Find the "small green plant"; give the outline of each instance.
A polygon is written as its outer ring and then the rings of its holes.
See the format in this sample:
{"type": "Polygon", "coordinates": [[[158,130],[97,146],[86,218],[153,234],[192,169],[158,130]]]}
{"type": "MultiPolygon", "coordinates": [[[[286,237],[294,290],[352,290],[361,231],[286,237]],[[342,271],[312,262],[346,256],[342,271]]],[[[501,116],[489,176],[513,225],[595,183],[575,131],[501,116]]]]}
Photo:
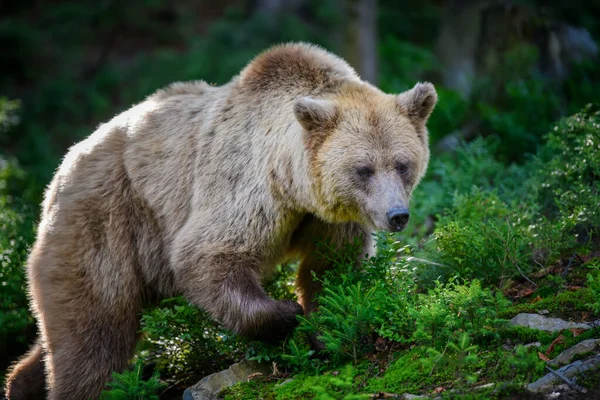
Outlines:
{"type": "Polygon", "coordinates": [[[376,325],[380,321],[376,306],[378,294],[377,287],[366,288],[360,282],[350,285],[337,285],[332,288],[324,288],[323,293],[320,297],[319,311],[305,319],[304,329],[318,333],[318,338],[325,345],[327,353],[331,355],[335,363],[350,358],[356,363],[363,352],[365,339],[369,337],[376,325]]]}
{"type": "Polygon", "coordinates": [[[442,352],[434,348],[428,348],[427,351],[429,357],[421,360],[431,370],[430,374],[432,374],[436,368],[453,370],[456,376],[460,380],[465,380],[470,383],[477,382],[477,376],[471,373],[472,367],[476,364],[478,359],[477,352],[477,346],[471,344],[471,339],[467,333],[462,333],[456,342],[450,339],[442,352]]]}
{"type": "Polygon", "coordinates": [[[352,379],[348,377],[342,378],[331,377],[329,380],[329,386],[333,388],[331,389],[321,386],[313,386],[312,389],[316,394],[315,400],[335,400],[339,399],[346,400],[362,400],[369,399],[370,395],[356,394],[349,393],[353,388],[352,379]]]}
{"type": "Polygon", "coordinates": [[[587,274],[587,286],[591,289],[594,296],[592,297],[596,300],[593,302],[587,303],[586,306],[595,313],[600,313],[600,259],[596,257],[588,266],[594,271],[587,274]]]}
{"type": "Polygon", "coordinates": [[[297,371],[308,370],[319,370],[319,358],[311,358],[315,353],[315,351],[311,349],[309,345],[310,341],[308,336],[299,332],[298,330],[287,344],[285,350],[285,354],[281,355],[283,361],[289,366],[297,371]]]}
{"type": "Polygon", "coordinates": [[[347,366],[340,371],[337,371],[339,376],[328,376],[326,383],[323,385],[315,385],[311,387],[311,390],[316,393],[315,399],[320,400],[335,400],[339,399],[344,400],[361,400],[370,399],[369,395],[358,394],[352,393],[354,387],[352,370],[353,369],[347,366]]]}
{"type": "Polygon", "coordinates": [[[319,296],[319,309],[306,318],[300,318],[302,322],[298,329],[308,334],[316,334],[318,338],[325,346],[325,351],[332,359],[335,364],[350,359],[356,363],[361,354],[372,347],[373,334],[377,331],[391,338],[408,338],[412,332],[409,322],[408,301],[410,294],[408,274],[405,263],[400,255],[406,250],[392,235],[380,234],[377,254],[357,265],[356,260],[362,250],[360,242],[351,243],[342,250],[337,251],[326,244],[321,244],[321,254],[335,266],[321,280],[322,292],[319,296]]]}
{"type": "Polygon", "coordinates": [[[146,381],[142,379],[143,361],[138,359],[131,370],[120,373],[113,372],[111,381],[105,385],[109,388],[101,393],[100,400],[159,400],[159,393],[166,385],[159,381],[159,375],[156,371],[151,378],[146,381]]]}
{"type": "Polygon", "coordinates": [[[514,370],[516,378],[526,383],[530,382],[532,377],[536,374],[543,372],[545,367],[545,362],[540,359],[534,348],[522,346],[518,346],[515,351],[514,355],[509,356],[507,360],[514,370]]]}

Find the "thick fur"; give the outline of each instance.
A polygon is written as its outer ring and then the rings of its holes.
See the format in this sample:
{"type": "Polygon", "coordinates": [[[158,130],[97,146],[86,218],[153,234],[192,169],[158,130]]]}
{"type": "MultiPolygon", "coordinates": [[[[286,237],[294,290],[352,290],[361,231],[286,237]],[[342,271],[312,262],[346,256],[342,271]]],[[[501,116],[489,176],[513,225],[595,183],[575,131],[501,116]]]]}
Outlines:
{"type": "Polygon", "coordinates": [[[319,289],[309,271],[321,274],[329,265],[313,251],[317,239],[339,245],[361,236],[366,253],[372,250],[370,231],[388,228],[384,216],[390,206],[407,205],[411,191],[424,173],[429,157],[425,122],[437,98],[431,84],[423,84],[400,96],[387,95],[360,79],[343,60],[317,47],[298,43],[274,47],[256,58],[228,84],[217,88],[202,82],[177,83],[157,92],[142,103],[114,118],[69,151],[47,191],[38,236],[27,264],[32,307],[39,321],[40,344],[12,370],[6,391],[9,399],[32,398],[21,385],[32,381],[43,382],[41,362],[45,362],[46,384],[50,400],[96,398],[113,371],[123,370],[132,355],[138,329],[138,315],[145,303],[180,293],[232,330],[257,339],[280,339],[296,326],[296,314],[314,309],[313,296],[319,289]],[[297,285],[300,303],[269,299],[260,283],[276,264],[289,257],[301,257],[297,285]],[[374,174],[368,181],[356,175],[355,162],[369,162],[374,174]],[[409,165],[409,172],[397,173],[398,161],[409,165]]]}

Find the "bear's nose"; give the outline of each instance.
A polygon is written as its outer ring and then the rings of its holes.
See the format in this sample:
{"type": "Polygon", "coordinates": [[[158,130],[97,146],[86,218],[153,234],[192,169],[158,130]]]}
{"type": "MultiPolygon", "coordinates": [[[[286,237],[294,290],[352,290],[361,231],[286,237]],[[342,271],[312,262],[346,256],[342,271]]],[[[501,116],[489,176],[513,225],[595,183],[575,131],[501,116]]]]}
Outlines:
{"type": "Polygon", "coordinates": [[[409,215],[408,210],[401,208],[396,208],[391,210],[387,214],[388,222],[390,226],[393,230],[401,230],[407,223],[409,219],[409,215]]]}

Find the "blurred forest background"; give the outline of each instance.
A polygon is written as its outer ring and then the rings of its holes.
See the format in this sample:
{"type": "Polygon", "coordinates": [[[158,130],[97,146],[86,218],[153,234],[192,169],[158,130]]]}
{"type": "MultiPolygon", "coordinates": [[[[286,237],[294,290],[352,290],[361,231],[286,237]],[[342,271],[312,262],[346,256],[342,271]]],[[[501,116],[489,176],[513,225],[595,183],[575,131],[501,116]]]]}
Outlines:
{"type": "MultiPolygon", "coordinates": [[[[172,81],[199,79],[219,85],[229,81],[251,58],[275,43],[300,40],[318,44],[346,58],[364,78],[390,93],[399,93],[426,79],[434,83],[440,98],[429,124],[433,160],[426,178],[414,195],[410,230],[398,235],[380,235],[380,255],[364,267],[379,281],[351,271],[338,276],[347,267],[341,254],[338,274],[323,284],[329,289],[321,303],[342,309],[329,319],[318,315],[302,322],[299,335],[323,331],[330,364],[312,358],[299,336],[277,350],[234,338],[181,299],[171,299],[144,314],[138,368],[159,371],[173,392],[241,357],[279,362],[282,374],[318,374],[352,361],[337,382],[321,381],[278,392],[264,384],[230,396],[256,398],[261,390],[286,398],[381,391],[430,391],[436,386],[468,388],[474,371],[479,371],[475,382],[508,381],[523,384],[544,372],[526,350],[502,351],[507,339],[514,345],[538,338],[546,348],[557,338],[507,330],[503,323],[514,311],[528,309],[533,299],[555,299],[557,303],[541,303],[555,315],[574,320],[592,320],[600,314],[600,228],[600,118],[594,105],[600,92],[600,1],[398,0],[96,0],[0,0],[0,305],[0,375],[35,340],[35,321],[28,310],[23,267],[35,233],[43,192],[68,147],[92,133],[95,127],[172,81]],[[432,367],[423,366],[436,355],[449,358],[448,343],[457,343],[458,374],[443,372],[439,357],[432,367]],[[396,357],[376,362],[355,354],[374,354],[382,340],[396,357]],[[414,370],[402,370],[397,360],[409,350],[414,370]],[[364,310],[364,320],[347,320],[354,310],[364,310]],[[481,313],[456,312],[451,306],[466,301],[465,310],[481,313]],[[369,385],[360,379],[381,370],[369,385]]],[[[292,298],[293,266],[281,266],[269,289],[274,296],[292,298]]]]}

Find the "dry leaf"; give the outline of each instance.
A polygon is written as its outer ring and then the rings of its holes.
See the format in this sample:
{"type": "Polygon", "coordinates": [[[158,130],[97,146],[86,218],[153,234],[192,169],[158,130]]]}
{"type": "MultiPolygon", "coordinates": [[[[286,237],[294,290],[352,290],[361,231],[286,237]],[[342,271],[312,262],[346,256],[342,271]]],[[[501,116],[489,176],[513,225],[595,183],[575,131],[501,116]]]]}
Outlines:
{"type": "Polygon", "coordinates": [[[276,362],[273,362],[272,365],[273,370],[272,375],[276,377],[280,376],[281,374],[279,370],[276,362]]]}
{"type": "Polygon", "coordinates": [[[260,372],[256,372],[251,374],[247,377],[248,382],[259,377],[261,377],[264,375],[260,372]]]}
{"type": "Polygon", "coordinates": [[[547,351],[546,350],[546,355],[550,355],[550,354],[556,345],[561,343],[564,341],[564,337],[563,335],[559,335],[550,345],[547,351]]]}
{"type": "Polygon", "coordinates": [[[550,360],[547,356],[540,352],[538,352],[538,355],[540,359],[546,362],[549,362],[550,360]]]}
{"type": "Polygon", "coordinates": [[[538,296],[534,298],[531,302],[531,304],[538,303],[536,302],[542,301],[542,299],[538,294],[538,296]]]}
{"type": "Polygon", "coordinates": [[[535,289],[528,288],[521,291],[514,297],[516,298],[520,298],[528,296],[534,293],[535,289]]]}
{"type": "Polygon", "coordinates": [[[433,391],[434,394],[438,394],[443,392],[447,389],[441,386],[440,387],[436,387],[433,391]]]}
{"type": "Polygon", "coordinates": [[[578,336],[586,331],[586,329],[582,328],[570,328],[569,330],[572,332],[574,338],[578,336]]]}

